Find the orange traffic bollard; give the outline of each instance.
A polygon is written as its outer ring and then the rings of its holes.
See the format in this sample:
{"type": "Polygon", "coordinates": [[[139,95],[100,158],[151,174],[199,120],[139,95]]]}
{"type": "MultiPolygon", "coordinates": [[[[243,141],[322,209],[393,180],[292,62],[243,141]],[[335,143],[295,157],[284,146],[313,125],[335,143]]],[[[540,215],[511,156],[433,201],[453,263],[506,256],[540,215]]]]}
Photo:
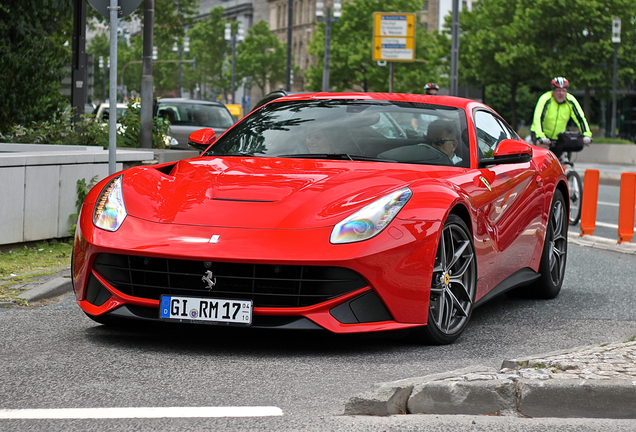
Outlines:
{"type": "Polygon", "coordinates": [[[619,243],[626,242],[630,242],[634,234],[635,209],[636,203],[636,173],[628,173],[626,172],[621,175],[618,229],[619,243]]]}
{"type": "Polygon", "coordinates": [[[589,169],[585,171],[583,192],[581,218],[580,222],[581,232],[580,236],[587,235],[592,235],[595,229],[599,183],[599,170],[589,169]]]}

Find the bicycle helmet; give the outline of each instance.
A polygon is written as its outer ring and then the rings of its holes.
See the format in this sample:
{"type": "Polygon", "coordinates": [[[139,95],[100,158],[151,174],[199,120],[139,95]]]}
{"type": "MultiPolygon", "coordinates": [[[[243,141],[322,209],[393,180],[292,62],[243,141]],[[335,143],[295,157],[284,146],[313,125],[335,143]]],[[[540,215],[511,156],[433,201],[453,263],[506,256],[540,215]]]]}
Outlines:
{"type": "Polygon", "coordinates": [[[551,84],[551,85],[553,89],[558,88],[567,89],[569,86],[569,82],[566,78],[562,77],[556,77],[552,79],[551,84]]]}
{"type": "Polygon", "coordinates": [[[433,90],[439,90],[439,86],[437,84],[433,83],[427,83],[424,87],[424,91],[433,90]]]}

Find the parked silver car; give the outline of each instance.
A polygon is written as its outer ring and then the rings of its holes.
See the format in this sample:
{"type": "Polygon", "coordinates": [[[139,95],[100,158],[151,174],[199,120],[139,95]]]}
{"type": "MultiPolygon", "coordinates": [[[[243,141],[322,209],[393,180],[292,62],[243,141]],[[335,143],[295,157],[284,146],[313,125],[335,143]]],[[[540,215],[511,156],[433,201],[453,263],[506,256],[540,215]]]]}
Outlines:
{"type": "Polygon", "coordinates": [[[189,149],[188,144],[188,138],[191,133],[202,128],[212,128],[218,136],[231,126],[235,121],[228,109],[223,104],[215,102],[209,101],[179,98],[160,98],[156,100],[155,109],[155,115],[161,117],[170,122],[170,130],[169,135],[178,141],[178,145],[171,147],[179,149],[189,149]]]}

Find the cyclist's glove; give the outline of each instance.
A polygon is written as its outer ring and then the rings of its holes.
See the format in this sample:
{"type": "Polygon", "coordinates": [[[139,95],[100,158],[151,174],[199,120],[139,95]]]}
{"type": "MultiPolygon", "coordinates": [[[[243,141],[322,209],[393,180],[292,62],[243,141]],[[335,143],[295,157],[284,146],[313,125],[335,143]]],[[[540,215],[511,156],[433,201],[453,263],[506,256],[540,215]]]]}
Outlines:
{"type": "Polygon", "coordinates": [[[551,140],[548,138],[545,137],[540,139],[541,140],[541,144],[545,145],[549,145],[551,144],[551,140]]]}
{"type": "Polygon", "coordinates": [[[592,138],[587,136],[583,137],[583,142],[585,145],[589,145],[592,141],[592,138]]]}

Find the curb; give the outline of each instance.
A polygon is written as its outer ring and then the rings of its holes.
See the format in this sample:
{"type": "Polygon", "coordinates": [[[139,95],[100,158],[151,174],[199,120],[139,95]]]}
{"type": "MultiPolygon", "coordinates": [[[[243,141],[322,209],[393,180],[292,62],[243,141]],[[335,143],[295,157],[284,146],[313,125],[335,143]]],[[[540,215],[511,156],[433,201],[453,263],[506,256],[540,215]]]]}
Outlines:
{"type": "Polygon", "coordinates": [[[636,255],[636,243],[626,242],[618,243],[618,240],[611,239],[589,235],[582,236],[576,233],[568,232],[568,242],[582,246],[592,247],[598,249],[608,250],[621,253],[636,255]]]}
{"type": "Polygon", "coordinates": [[[27,302],[34,302],[39,300],[52,298],[63,294],[72,291],[72,282],[70,278],[58,277],[45,283],[30,289],[17,296],[18,299],[24,300],[27,302]]]}
{"type": "Polygon", "coordinates": [[[636,381],[624,380],[588,380],[580,379],[566,380],[494,379],[486,375],[495,369],[485,367],[474,368],[467,381],[453,381],[451,377],[466,375],[466,369],[440,374],[381,384],[371,391],[352,397],[345,406],[345,415],[367,415],[384,416],[393,414],[488,415],[526,417],[591,418],[636,419],[636,381]],[[451,380],[444,380],[441,375],[449,376],[451,380]]]}

